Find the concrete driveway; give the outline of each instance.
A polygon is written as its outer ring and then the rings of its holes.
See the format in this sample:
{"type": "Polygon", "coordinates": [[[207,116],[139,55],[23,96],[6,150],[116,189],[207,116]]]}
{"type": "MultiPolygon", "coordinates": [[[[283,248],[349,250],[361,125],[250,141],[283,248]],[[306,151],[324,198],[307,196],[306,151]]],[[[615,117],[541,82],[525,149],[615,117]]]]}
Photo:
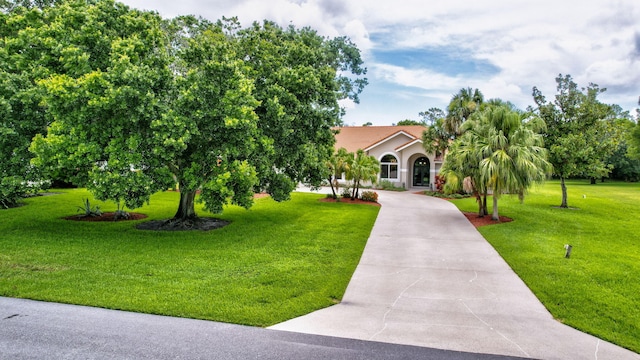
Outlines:
{"type": "Polygon", "coordinates": [[[447,201],[406,192],[401,193],[380,191],[379,203],[383,204],[360,262],[340,304],[271,327],[271,329],[462,351],[546,359],[640,359],[640,355],[598,339],[557,322],[500,256],[453,205],[447,201]]]}

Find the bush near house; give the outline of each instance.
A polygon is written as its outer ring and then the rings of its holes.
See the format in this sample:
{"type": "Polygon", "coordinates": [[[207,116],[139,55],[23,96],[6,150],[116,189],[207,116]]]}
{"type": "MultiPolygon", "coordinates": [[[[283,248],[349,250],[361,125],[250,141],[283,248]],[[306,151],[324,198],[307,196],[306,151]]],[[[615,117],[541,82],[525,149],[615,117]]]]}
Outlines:
{"type": "Polygon", "coordinates": [[[377,202],[378,198],[378,194],[376,192],[372,191],[363,191],[361,197],[362,200],[365,201],[373,202],[377,202]]]}
{"type": "Polygon", "coordinates": [[[392,191],[405,191],[407,190],[403,187],[398,187],[394,185],[394,183],[388,180],[381,180],[376,188],[378,189],[392,191]]]}
{"type": "Polygon", "coordinates": [[[435,188],[437,192],[442,192],[443,190],[444,184],[445,186],[446,181],[445,177],[438,174],[438,175],[435,176],[435,188]]]}

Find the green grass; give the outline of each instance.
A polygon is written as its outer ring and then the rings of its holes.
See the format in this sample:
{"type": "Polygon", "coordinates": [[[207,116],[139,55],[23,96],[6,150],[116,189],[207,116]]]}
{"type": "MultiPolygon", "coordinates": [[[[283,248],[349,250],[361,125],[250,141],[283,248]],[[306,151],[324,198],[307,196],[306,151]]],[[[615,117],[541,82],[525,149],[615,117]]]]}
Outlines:
{"type": "MultiPolygon", "coordinates": [[[[635,351],[640,352],[640,207],[640,184],[607,182],[591,185],[586,181],[573,181],[568,183],[569,205],[572,209],[562,209],[555,207],[561,203],[561,189],[558,181],[550,181],[543,186],[532,190],[522,205],[514,195],[500,198],[500,214],[513,218],[513,222],[479,228],[480,232],[494,247],[556,318],[566,324],[635,351]],[[573,250],[570,259],[564,259],[564,244],[572,244],[573,250]]],[[[452,201],[461,209],[467,211],[478,211],[474,199],[452,201]]]]}
{"type": "MultiPolygon", "coordinates": [[[[98,223],[66,221],[62,217],[76,214],[76,209],[89,194],[83,190],[71,190],[59,195],[26,199],[26,206],[0,211],[0,296],[16,297],[218,321],[259,326],[268,326],[331,305],[340,300],[358,262],[379,210],[373,206],[318,202],[322,195],[293,193],[291,201],[278,203],[269,198],[257,199],[254,207],[248,210],[229,206],[219,218],[231,221],[230,225],[213,231],[165,232],[136,230],[132,221],[98,223]]],[[[171,218],[177,206],[178,194],[167,192],[152,196],[151,205],[135,210],[149,215],[149,219],[171,218]]],[[[100,204],[103,211],[115,211],[115,205],[92,201],[92,205],[100,204]]]]}

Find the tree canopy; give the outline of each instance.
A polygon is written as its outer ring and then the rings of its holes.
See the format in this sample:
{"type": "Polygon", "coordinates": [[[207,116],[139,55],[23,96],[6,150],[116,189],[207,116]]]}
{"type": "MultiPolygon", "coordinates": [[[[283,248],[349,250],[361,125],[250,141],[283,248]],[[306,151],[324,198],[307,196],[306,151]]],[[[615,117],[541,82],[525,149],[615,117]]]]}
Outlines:
{"type": "Polygon", "coordinates": [[[486,215],[486,196],[489,189],[493,194],[493,220],[499,220],[498,200],[502,194],[508,193],[523,196],[533,183],[544,181],[551,170],[551,166],[546,159],[547,151],[543,145],[543,138],[541,132],[544,128],[544,122],[540,119],[518,111],[501,102],[494,102],[475,114],[461,127],[462,134],[453,144],[441,171],[447,180],[447,185],[450,190],[457,190],[462,187],[463,179],[468,178],[473,192],[479,204],[479,216],[486,215]]]}
{"type": "Polygon", "coordinates": [[[343,112],[337,101],[348,97],[356,101],[366,82],[359,51],[347,38],[323,38],[310,28],[282,28],[272,22],[256,23],[243,30],[235,19],[224,19],[214,23],[188,16],[165,21],[153,12],[137,11],[109,0],[91,2],[77,0],[63,2],[42,12],[47,21],[31,29],[35,36],[56,44],[61,62],[37,83],[45,93],[43,102],[52,121],[46,135],[38,136],[31,147],[37,156],[34,163],[54,174],[84,184],[101,200],[123,201],[130,208],[139,207],[150,195],[175,183],[180,184],[181,200],[175,219],[182,221],[196,218],[194,202],[197,191],[207,210],[216,213],[228,202],[249,208],[255,191],[267,191],[277,201],[286,200],[298,181],[317,186],[326,176],[326,163],[333,151],[334,135],[330,127],[339,124],[343,112]]]}
{"type": "MultiPolygon", "coordinates": [[[[48,27],[49,17],[37,7],[28,2],[20,2],[6,1],[0,5],[5,12],[0,12],[0,157],[0,206],[7,207],[15,205],[18,200],[28,192],[37,190],[42,183],[39,170],[30,164],[31,155],[28,150],[32,138],[37,134],[45,133],[51,117],[43,103],[44,90],[38,86],[38,81],[54,74],[67,71],[73,67],[74,49],[63,49],[50,34],[61,29],[52,29],[48,27]]],[[[82,34],[75,34],[75,38],[82,39],[82,34]]]]}
{"type": "Polygon", "coordinates": [[[444,129],[455,137],[462,135],[461,126],[476,111],[480,110],[480,106],[484,101],[484,97],[481,91],[477,89],[474,89],[470,88],[463,88],[456,94],[452,98],[447,108],[447,114],[444,123],[444,129]]]}
{"type": "Polygon", "coordinates": [[[425,124],[424,122],[408,119],[407,119],[399,121],[397,124],[394,125],[399,126],[405,126],[420,125],[424,126],[425,124]]]}

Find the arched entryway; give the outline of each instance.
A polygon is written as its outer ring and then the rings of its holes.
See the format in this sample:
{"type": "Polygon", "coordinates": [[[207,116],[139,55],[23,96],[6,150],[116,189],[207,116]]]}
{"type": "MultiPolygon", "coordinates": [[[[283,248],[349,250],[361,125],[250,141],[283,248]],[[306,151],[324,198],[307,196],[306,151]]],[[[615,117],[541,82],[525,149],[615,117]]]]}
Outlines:
{"type": "Polygon", "coordinates": [[[412,181],[413,186],[420,186],[424,187],[429,186],[430,182],[430,160],[426,157],[420,157],[414,162],[413,171],[413,183],[412,181]]]}

